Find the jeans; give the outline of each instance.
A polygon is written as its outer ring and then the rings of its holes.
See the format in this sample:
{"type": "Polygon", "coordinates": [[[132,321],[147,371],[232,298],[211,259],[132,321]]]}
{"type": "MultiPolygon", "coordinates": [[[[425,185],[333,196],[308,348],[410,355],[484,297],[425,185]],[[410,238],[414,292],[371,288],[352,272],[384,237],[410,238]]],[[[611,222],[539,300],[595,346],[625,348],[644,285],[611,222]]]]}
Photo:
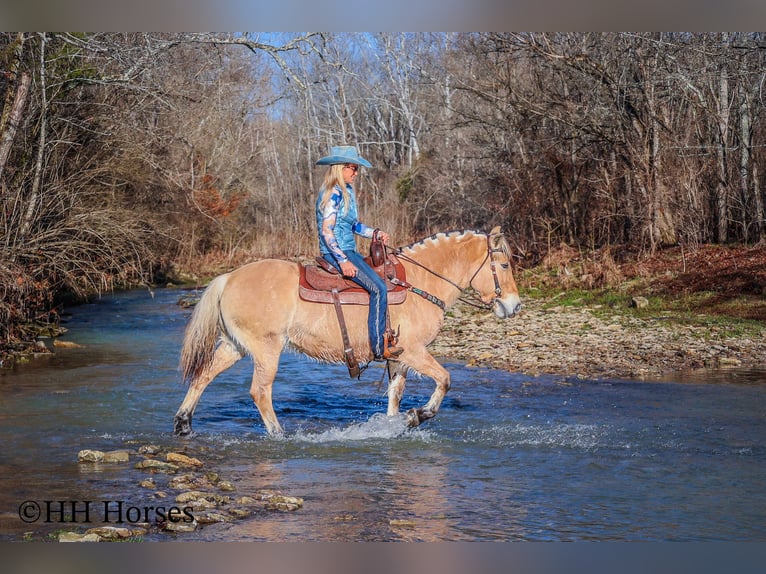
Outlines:
{"type": "MultiPolygon", "coordinates": [[[[357,268],[357,275],[350,279],[365,289],[370,295],[368,318],[368,331],[371,350],[375,358],[382,357],[384,349],[384,339],[386,327],[387,293],[387,289],[385,281],[365,262],[363,257],[357,251],[346,251],[346,256],[357,268]]],[[[325,254],[324,258],[336,268],[341,269],[331,254],[325,254]]]]}

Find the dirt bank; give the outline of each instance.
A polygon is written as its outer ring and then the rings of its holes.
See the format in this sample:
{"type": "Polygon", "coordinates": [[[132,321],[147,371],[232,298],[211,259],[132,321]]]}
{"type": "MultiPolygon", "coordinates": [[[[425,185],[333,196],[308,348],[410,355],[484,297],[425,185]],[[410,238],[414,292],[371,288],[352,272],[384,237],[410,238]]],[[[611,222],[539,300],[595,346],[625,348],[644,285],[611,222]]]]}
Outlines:
{"type": "Polygon", "coordinates": [[[634,378],[651,379],[677,371],[705,367],[766,367],[766,338],[763,333],[732,334],[725,329],[699,324],[681,324],[669,318],[657,317],[641,318],[621,313],[610,313],[601,308],[561,306],[549,297],[524,300],[525,308],[517,317],[502,322],[491,313],[479,312],[459,304],[448,315],[440,335],[431,347],[434,355],[511,371],[534,375],[546,373],[599,378],[634,378]]]}

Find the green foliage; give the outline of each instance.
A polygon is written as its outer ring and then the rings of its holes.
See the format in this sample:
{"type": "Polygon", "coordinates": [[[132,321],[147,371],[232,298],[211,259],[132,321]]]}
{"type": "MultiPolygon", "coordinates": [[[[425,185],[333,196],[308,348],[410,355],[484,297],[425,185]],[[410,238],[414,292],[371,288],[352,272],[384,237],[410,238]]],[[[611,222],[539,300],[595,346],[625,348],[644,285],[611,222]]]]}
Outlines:
{"type": "Polygon", "coordinates": [[[413,170],[409,170],[398,179],[395,186],[398,196],[400,202],[405,202],[409,197],[415,186],[415,178],[413,170]]]}

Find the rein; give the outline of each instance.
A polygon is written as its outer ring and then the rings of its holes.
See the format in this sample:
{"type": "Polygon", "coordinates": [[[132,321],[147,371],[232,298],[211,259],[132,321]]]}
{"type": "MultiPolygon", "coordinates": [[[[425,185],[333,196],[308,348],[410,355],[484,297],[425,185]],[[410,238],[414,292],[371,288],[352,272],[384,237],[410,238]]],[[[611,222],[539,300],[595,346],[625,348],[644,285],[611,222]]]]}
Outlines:
{"type": "MultiPolygon", "coordinates": [[[[487,251],[483,260],[469,280],[469,285],[484,266],[489,258],[495,289],[495,294],[499,297],[502,293],[498,279],[495,261],[491,257],[493,253],[502,252],[502,249],[493,249],[491,245],[491,236],[487,234],[487,251]]],[[[454,287],[461,293],[465,290],[454,281],[435,271],[407,256],[402,254],[400,249],[393,250],[398,258],[413,264],[423,269],[454,287]]],[[[447,305],[440,299],[422,290],[417,288],[406,282],[399,281],[395,279],[389,279],[396,284],[400,285],[421,296],[438,306],[444,311],[447,305]]],[[[458,300],[464,303],[474,307],[487,310],[491,309],[494,303],[486,303],[477,296],[473,295],[469,297],[459,297],[458,300]]]]}

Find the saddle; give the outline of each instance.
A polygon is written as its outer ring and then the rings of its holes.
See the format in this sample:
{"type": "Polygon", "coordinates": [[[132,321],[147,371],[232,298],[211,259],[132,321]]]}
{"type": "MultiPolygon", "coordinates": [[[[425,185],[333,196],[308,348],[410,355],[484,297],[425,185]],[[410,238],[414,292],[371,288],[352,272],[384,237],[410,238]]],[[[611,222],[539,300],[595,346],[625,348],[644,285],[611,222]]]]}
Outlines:
{"type": "MultiPolygon", "coordinates": [[[[342,276],[339,271],[330,264],[322,257],[316,257],[316,264],[300,265],[299,297],[305,301],[331,304],[336,302],[332,292],[337,293],[340,304],[369,305],[369,295],[367,291],[352,281],[342,276]]],[[[388,305],[396,305],[404,302],[407,295],[407,289],[401,284],[406,284],[406,273],[404,267],[394,254],[390,254],[376,265],[372,255],[364,259],[382,279],[386,280],[388,299],[388,305]]]]}
{"type": "MultiPolygon", "coordinates": [[[[316,265],[300,263],[299,295],[301,299],[311,302],[333,304],[336,312],[341,332],[344,348],[345,363],[352,378],[359,378],[362,371],[351,347],[342,308],[344,304],[369,305],[369,294],[365,289],[341,275],[339,271],[322,257],[316,257],[316,265]]],[[[376,230],[370,248],[370,256],[365,257],[365,262],[386,282],[388,306],[404,303],[407,294],[406,270],[395,255],[386,253],[385,247],[379,238],[376,230]]],[[[389,317],[386,309],[386,340],[395,343],[398,337],[388,324],[389,317]]]]}

